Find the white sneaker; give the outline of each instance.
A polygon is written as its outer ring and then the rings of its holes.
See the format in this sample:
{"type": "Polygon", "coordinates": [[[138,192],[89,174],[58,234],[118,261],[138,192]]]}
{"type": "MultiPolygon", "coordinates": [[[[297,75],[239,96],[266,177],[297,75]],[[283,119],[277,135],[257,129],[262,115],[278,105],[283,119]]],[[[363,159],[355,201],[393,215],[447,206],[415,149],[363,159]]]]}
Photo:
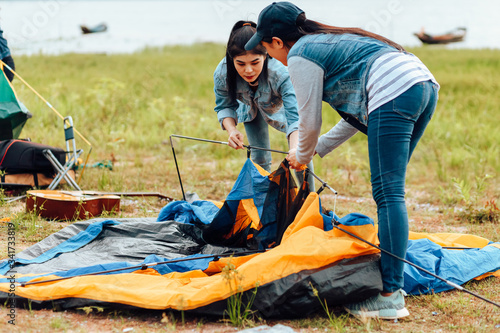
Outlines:
{"type": "Polygon", "coordinates": [[[401,288],[391,295],[386,297],[380,294],[358,303],[348,304],[344,306],[347,312],[355,316],[369,318],[392,319],[396,319],[408,316],[409,312],[405,307],[404,297],[406,294],[401,288]]]}

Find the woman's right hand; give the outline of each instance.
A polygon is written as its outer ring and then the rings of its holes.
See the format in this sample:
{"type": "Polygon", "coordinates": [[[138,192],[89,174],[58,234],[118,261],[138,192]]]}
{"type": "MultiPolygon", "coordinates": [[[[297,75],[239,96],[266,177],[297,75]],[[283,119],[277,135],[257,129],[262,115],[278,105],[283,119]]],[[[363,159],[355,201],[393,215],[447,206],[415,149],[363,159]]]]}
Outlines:
{"type": "Polygon", "coordinates": [[[227,132],[229,133],[228,144],[229,146],[235,149],[243,149],[243,140],[244,138],[242,133],[240,132],[235,128],[230,131],[227,132]]]}

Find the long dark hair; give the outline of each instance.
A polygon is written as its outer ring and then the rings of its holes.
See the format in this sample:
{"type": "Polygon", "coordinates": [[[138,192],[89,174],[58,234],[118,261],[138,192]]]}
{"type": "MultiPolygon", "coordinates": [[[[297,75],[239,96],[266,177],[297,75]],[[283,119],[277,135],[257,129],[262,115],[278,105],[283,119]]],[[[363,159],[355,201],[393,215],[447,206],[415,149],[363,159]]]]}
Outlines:
{"type": "Polygon", "coordinates": [[[226,80],[228,88],[229,95],[232,101],[236,101],[236,92],[237,78],[239,75],[234,65],[233,59],[238,56],[248,53],[263,55],[265,58],[262,71],[258,78],[260,81],[261,79],[267,80],[267,73],[268,58],[266,49],[261,45],[259,45],[250,51],[245,50],[245,45],[256,32],[256,23],[249,21],[238,21],[232,28],[226,49],[226,56],[227,76],[226,80]]]}
{"type": "MultiPolygon", "coordinates": [[[[373,38],[383,42],[395,48],[400,51],[406,50],[400,45],[382,36],[365,30],[360,28],[350,28],[331,26],[312,20],[306,19],[305,13],[301,13],[296,19],[297,31],[292,31],[284,36],[274,36],[281,38],[286,45],[289,46],[289,42],[296,42],[301,37],[305,35],[320,34],[324,33],[329,34],[353,34],[373,38]]],[[[268,38],[262,40],[266,42],[270,42],[273,40],[268,38]]]]}

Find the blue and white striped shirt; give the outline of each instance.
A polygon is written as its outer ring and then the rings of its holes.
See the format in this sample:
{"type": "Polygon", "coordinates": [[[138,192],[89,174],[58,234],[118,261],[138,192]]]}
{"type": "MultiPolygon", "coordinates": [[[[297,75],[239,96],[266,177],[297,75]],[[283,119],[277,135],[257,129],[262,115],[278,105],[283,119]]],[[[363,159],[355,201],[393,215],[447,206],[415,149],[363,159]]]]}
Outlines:
{"type": "Polygon", "coordinates": [[[370,70],[366,87],[368,95],[368,113],[369,113],[386,103],[394,99],[403,93],[417,83],[430,80],[439,86],[433,75],[421,61],[419,58],[412,54],[400,52],[391,52],[382,55],[374,61],[370,70]]]}

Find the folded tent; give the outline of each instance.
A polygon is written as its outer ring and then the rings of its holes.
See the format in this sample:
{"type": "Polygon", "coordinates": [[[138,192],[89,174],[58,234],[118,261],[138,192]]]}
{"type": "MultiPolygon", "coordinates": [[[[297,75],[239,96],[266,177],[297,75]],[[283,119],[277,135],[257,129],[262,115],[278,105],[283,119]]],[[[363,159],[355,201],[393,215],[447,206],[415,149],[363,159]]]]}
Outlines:
{"type": "MultiPolygon", "coordinates": [[[[166,206],[159,215],[159,221],[148,219],[100,219],[78,222],[54,234],[17,255],[14,261],[0,262],[0,274],[7,276],[15,272],[17,282],[37,281],[60,277],[75,277],[55,282],[16,287],[17,304],[21,305],[23,300],[31,300],[32,306],[69,307],[102,304],[121,307],[130,306],[153,309],[191,310],[198,313],[223,315],[226,299],[237,291],[251,292],[257,287],[257,297],[253,307],[265,317],[301,316],[320,309],[310,284],[333,305],[375,294],[381,289],[377,250],[333,230],[328,233],[323,232],[326,218],[321,213],[319,196],[313,192],[308,196],[296,219],[282,218],[281,221],[292,221],[281,236],[281,243],[277,246],[280,219],[276,218],[281,205],[293,202],[280,199],[280,193],[296,191],[293,182],[276,182],[251,161],[247,160],[228,198],[225,210],[225,202],[174,202],[166,206]],[[85,275],[93,272],[119,268],[125,268],[144,263],[164,262],[174,258],[194,258],[210,254],[226,253],[236,251],[235,256],[212,259],[191,260],[181,263],[157,265],[143,270],[134,269],[92,276],[85,275]],[[225,279],[225,268],[231,262],[240,277],[231,283],[225,279]],[[268,249],[262,253],[240,256],[236,255],[249,247],[268,249]],[[214,236],[224,223],[226,232],[221,239],[214,236]],[[231,238],[230,247],[223,242],[231,238]],[[265,215],[268,222],[260,220],[265,215]],[[206,239],[216,240],[209,244],[206,239]],[[215,220],[217,227],[211,228],[215,220]]],[[[364,218],[366,224],[352,227],[362,234],[370,235],[370,241],[377,241],[372,219],[364,218]]],[[[0,281],[0,291],[7,292],[8,285],[0,281]]],[[[288,170],[273,174],[281,180],[288,170]]]]}
{"type": "MultiPolygon", "coordinates": [[[[239,291],[250,293],[257,289],[257,294],[252,309],[257,311],[264,317],[290,317],[305,316],[322,309],[312,288],[316,288],[320,297],[331,306],[363,299],[381,290],[381,279],[378,265],[379,255],[376,249],[336,229],[331,227],[331,214],[322,213],[320,198],[317,193],[311,193],[302,201],[298,213],[284,219],[292,221],[280,236],[279,199],[267,198],[275,195],[270,185],[263,200],[260,192],[267,176],[248,160],[234,186],[225,209],[225,203],[204,201],[170,203],[160,213],[158,219],[98,219],[78,222],[56,233],[18,254],[13,260],[0,262],[0,273],[6,277],[0,280],[0,298],[8,301],[11,274],[15,274],[15,281],[21,283],[46,280],[62,277],[72,277],[64,280],[16,287],[15,293],[19,307],[26,300],[31,300],[31,306],[67,308],[94,305],[114,307],[135,307],[161,310],[170,309],[191,311],[197,313],[223,315],[228,297],[239,291]],[[265,252],[241,256],[195,259],[210,254],[246,251],[248,246],[267,248],[265,252]],[[231,262],[239,277],[230,283],[225,274],[231,262]],[[262,218],[265,211],[276,213],[267,228],[263,228],[262,218]],[[129,268],[138,264],[163,263],[143,269],[129,268]],[[218,232],[223,225],[226,237],[215,238],[211,231],[218,232]],[[92,276],[88,273],[117,269],[128,269],[92,276]],[[167,263],[174,258],[194,259],[179,263],[167,263]],[[224,242],[228,239],[237,247],[228,248],[224,242]],[[213,220],[219,225],[215,228],[209,228],[213,220]],[[265,229],[277,231],[259,233],[265,229]],[[207,243],[206,239],[214,239],[214,243],[207,243]]],[[[412,234],[407,259],[459,284],[491,274],[500,275],[500,245],[475,236],[446,234],[412,234]],[[462,251],[441,249],[445,246],[478,246],[482,249],[462,251]]],[[[449,290],[450,287],[405,265],[405,289],[414,294],[449,290]]],[[[339,219],[343,228],[377,245],[377,228],[369,217],[353,213],[339,219]]],[[[280,193],[290,191],[277,186],[280,193]]]]}

